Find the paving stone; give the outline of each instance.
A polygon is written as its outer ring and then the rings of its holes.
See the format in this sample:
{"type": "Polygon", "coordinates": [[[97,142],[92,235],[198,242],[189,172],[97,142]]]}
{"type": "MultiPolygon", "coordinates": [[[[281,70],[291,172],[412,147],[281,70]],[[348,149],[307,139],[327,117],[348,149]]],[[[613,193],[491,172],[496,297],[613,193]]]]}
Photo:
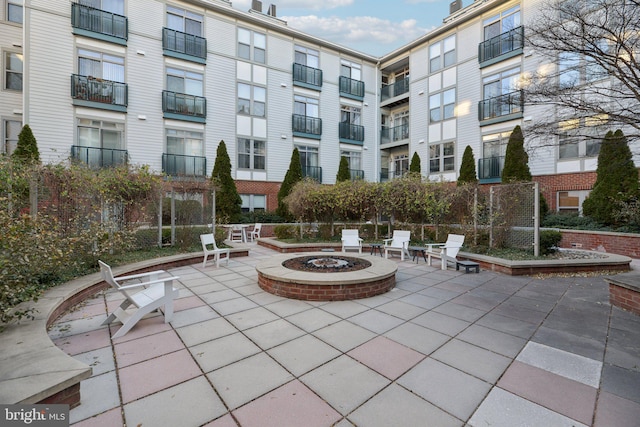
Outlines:
{"type": "Polygon", "coordinates": [[[189,347],[189,351],[192,353],[193,357],[200,366],[203,372],[209,372],[229,364],[233,363],[260,352],[261,349],[240,333],[236,333],[200,344],[195,346],[189,347]]]}
{"type": "Polygon", "coordinates": [[[512,362],[512,359],[459,340],[453,339],[445,344],[436,351],[430,357],[490,383],[494,384],[512,362]]]}
{"type": "Polygon", "coordinates": [[[429,297],[436,298],[444,301],[448,301],[458,296],[463,292],[458,291],[454,291],[440,288],[433,286],[418,292],[419,294],[428,296],[429,297]]]}
{"type": "Polygon", "coordinates": [[[215,318],[220,316],[210,307],[208,306],[203,306],[182,311],[174,314],[171,324],[174,328],[178,328],[189,325],[215,318]]]}
{"type": "Polygon", "coordinates": [[[498,353],[507,357],[514,358],[521,350],[525,345],[527,341],[521,338],[479,325],[474,324],[456,336],[456,338],[494,352],[498,353]]]}
{"type": "Polygon", "coordinates": [[[80,383],[80,392],[82,400],[82,404],[71,410],[69,414],[69,421],[72,423],[100,414],[106,411],[120,406],[120,401],[118,389],[118,383],[115,370],[101,375],[94,376],[85,380],[80,383]]]}
{"type": "Polygon", "coordinates": [[[606,392],[600,392],[598,399],[597,407],[595,416],[594,427],[626,427],[636,425],[640,419],[640,404],[606,392]]]}
{"type": "Polygon", "coordinates": [[[406,296],[400,299],[400,301],[422,308],[426,310],[432,309],[444,303],[444,301],[440,299],[431,297],[424,295],[415,293],[406,296]]]}
{"type": "Polygon", "coordinates": [[[411,322],[428,328],[432,330],[446,334],[453,337],[468,327],[472,323],[462,320],[442,314],[435,311],[430,311],[411,320],[411,322]]]}
{"type": "Polygon", "coordinates": [[[226,316],[224,317],[239,330],[244,330],[277,320],[280,317],[263,307],[258,307],[226,316]]]}
{"type": "Polygon", "coordinates": [[[356,315],[348,319],[348,321],[379,334],[381,334],[405,322],[404,320],[394,316],[372,309],[356,315]]]}
{"type": "Polygon", "coordinates": [[[306,302],[298,300],[287,299],[283,299],[283,300],[263,306],[267,309],[273,312],[281,317],[285,317],[308,310],[312,308],[312,306],[306,302]]]}
{"type": "Polygon", "coordinates": [[[215,318],[176,329],[176,331],[186,346],[192,346],[238,332],[235,327],[222,317],[215,318]]]}
{"type": "Polygon", "coordinates": [[[486,314],[489,310],[481,310],[469,307],[462,305],[449,301],[433,309],[433,311],[453,317],[470,322],[474,322],[486,314]]]}
{"type": "Polygon", "coordinates": [[[586,337],[581,337],[565,331],[553,329],[542,326],[535,333],[531,340],[537,343],[562,350],[567,351],[598,361],[602,361],[604,356],[605,343],[586,337]]]}
{"type": "Polygon", "coordinates": [[[400,301],[391,301],[375,307],[375,310],[391,315],[404,320],[409,320],[425,312],[425,309],[400,301]]]}
{"type": "Polygon", "coordinates": [[[640,403],[640,372],[636,370],[629,370],[607,364],[604,364],[602,374],[602,379],[601,390],[619,396],[637,403],[640,403]]]}
{"type": "Polygon", "coordinates": [[[118,407],[107,411],[95,416],[73,424],[74,427],[111,427],[115,426],[124,425],[123,419],[120,406],[118,407]]]}
{"type": "Polygon", "coordinates": [[[301,336],[306,332],[284,319],[279,319],[272,322],[268,323],[246,330],[244,334],[264,350],[268,349],[301,336]]]}
{"type": "Polygon", "coordinates": [[[475,324],[483,326],[525,339],[529,339],[533,334],[537,328],[538,325],[497,314],[493,311],[477,321],[475,324]]]}
{"type": "Polygon", "coordinates": [[[542,426],[565,427],[588,427],[576,421],[499,388],[495,386],[468,422],[469,426],[482,427],[490,426],[495,427],[525,427],[542,426]]]}
{"type": "Polygon", "coordinates": [[[415,350],[425,355],[429,355],[451,339],[450,336],[434,331],[412,323],[406,323],[385,333],[384,336],[415,350]]]}
{"type": "Polygon", "coordinates": [[[534,310],[518,305],[511,304],[511,300],[507,300],[494,309],[492,313],[508,317],[533,324],[537,326],[541,324],[548,314],[548,313],[536,310],[534,310]]]}
{"type": "Polygon", "coordinates": [[[379,336],[346,353],[351,357],[357,360],[372,369],[393,381],[424,358],[424,354],[415,351],[387,338],[379,336]]]}
{"type": "Polygon", "coordinates": [[[114,351],[119,369],[140,362],[183,349],[185,347],[174,330],[163,332],[120,343],[114,345],[114,351]]]}
{"type": "Polygon", "coordinates": [[[108,346],[87,352],[75,355],[74,358],[85,363],[92,368],[92,376],[97,376],[107,372],[115,370],[115,363],[112,346],[108,346]]]}
{"type": "Polygon", "coordinates": [[[255,302],[243,297],[219,302],[211,304],[212,308],[221,315],[224,316],[248,310],[259,307],[255,302]]]}
{"type": "Polygon", "coordinates": [[[431,358],[427,358],[410,370],[396,381],[400,385],[406,388],[429,402],[458,418],[464,420],[468,419],[490,390],[491,385],[472,376],[444,364],[431,358]]]}
{"type": "Polygon", "coordinates": [[[607,350],[605,356],[605,363],[632,370],[640,370],[639,359],[640,361],[640,328],[636,330],[618,329],[612,326],[609,330],[609,334],[607,344],[607,350]]]}
{"type": "Polygon", "coordinates": [[[342,319],[319,308],[314,308],[289,316],[285,319],[308,332],[311,332],[341,321],[342,319]]]}
{"type": "Polygon", "coordinates": [[[341,355],[342,353],[314,336],[306,335],[270,349],[268,352],[275,360],[295,375],[300,376],[312,370],[341,355]]]}
{"type": "Polygon", "coordinates": [[[553,329],[557,329],[577,335],[586,337],[605,342],[608,330],[608,316],[604,316],[600,313],[589,310],[585,308],[578,309],[564,305],[556,307],[543,323],[543,326],[553,329]]]}
{"type": "Polygon", "coordinates": [[[330,345],[343,352],[346,352],[371,339],[376,336],[376,334],[366,329],[347,321],[339,322],[313,332],[313,335],[330,345]]]}
{"type": "Polygon", "coordinates": [[[456,298],[451,300],[450,302],[472,308],[485,312],[493,310],[501,301],[494,301],[477,296],[467,293],[456,298]]]}

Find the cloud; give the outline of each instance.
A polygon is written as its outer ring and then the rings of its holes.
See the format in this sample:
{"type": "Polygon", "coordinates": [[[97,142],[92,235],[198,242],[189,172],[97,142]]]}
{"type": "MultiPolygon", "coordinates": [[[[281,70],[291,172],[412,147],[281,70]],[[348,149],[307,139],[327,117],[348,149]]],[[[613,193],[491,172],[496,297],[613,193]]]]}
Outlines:
{"type": "Polygon", "coordinates": [[[418,27],[416,19],[405,20],[398,23],[374,17],[366,16],[343,18],[334,16],[330,17],[319,17],[315,15],[285,17],[281,17],[291,27],[327,40],[341,44],[349,44],[367,42],[388,45],[396,45],[400,42],[407,42],[415,39],[426,33],[427,29],[418,27]]]}
{"type": "Polygon", "coordinates": [[[442,1],[440,0],[405,0],[405,3],[410,4],[414,4],[435,3],[439,3],[442,1]]]}
{"type": "MultiPolygon", "coordinates": [[[[266,10],[269,4],[276,4],[278,9],[290,8],[293,9],[328,10],[352,5],[355,0],[322,0],[324,1],[312,0],[262,0],[263,10],[266,10]]],[[[252,0],[233,0],[232,4],[236,8],[245,11],[250,9],[251,7],[252,0]]]]}

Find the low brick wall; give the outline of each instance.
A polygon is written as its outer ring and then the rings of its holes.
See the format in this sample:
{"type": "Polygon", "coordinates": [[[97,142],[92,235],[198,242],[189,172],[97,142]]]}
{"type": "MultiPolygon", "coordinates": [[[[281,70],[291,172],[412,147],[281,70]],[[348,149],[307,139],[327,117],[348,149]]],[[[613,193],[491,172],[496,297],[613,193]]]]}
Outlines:
{"type": "Polygon", "coordinates": [[[640,273],[636,272],[632,272],[608,277],[605,279],[609,284],[609,296],[611,304],[640,316],[640,273]]]}
{"type": "Polygon", "coordinates": [[[563,248],[571,248],[618,254],[627,256],[633,258],[640,258],[640,234],[607,232],[572,230],[561,229],[562,239],[560,245],[563,248]]]}
{"type": "Polygon", "coordinates": [[[388,277],[377,281],[355,284],[344,285],[340,284],[332,285],[311,285],[292,283],[269,278],[259,275],[258,278],[258,283],[261,288],[267,292],[283,297],[308,301],[339,301],[372,297],[386,292],[394,288],[395,284],[395,276],[388,277]]]}

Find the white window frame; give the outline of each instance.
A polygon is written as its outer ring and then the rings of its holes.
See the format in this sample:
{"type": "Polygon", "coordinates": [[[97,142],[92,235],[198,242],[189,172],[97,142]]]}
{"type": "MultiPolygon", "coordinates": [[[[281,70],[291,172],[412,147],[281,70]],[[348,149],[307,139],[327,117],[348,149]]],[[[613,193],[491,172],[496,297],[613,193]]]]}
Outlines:
{"type": "Polygon", "coordinates": [[[301,95],[294,95],[294,114],[298,114],[303,115],[306,117],[319,118],[319,99],[315,98],[306,97],[301,95]],[[304,114],[301,114],[297,111],[301,108],[304,108],[304,114]]]}
{"type": "Polygon", "coordinates": [[[431,74],[453,65],[456,63],[456,33],[449,36],[429,46],[429,70],[431,74]]]}
{"type": "Polygon", "coordinates": [[[320,68],[319,62],[320,58],[320,55],[318,50],[305,47],[299,45],[295,45],[294,51],[295,62],[299,64],[318,69],[320,68]]]}
{"type": "Polygon", "coordinates": [[[4,119],[2,122],[2,130],[3,134],[2,145],[0,148],[0,155],[11,155],[17,146],[19,135],[22,129],[22,123],[20,120],[4,119]],[[10,134],[13,129],[14,134],[10,134]]]}
{"type": "Polygon", "coordinates": [[[485,41],[516,28],[522,25],[521,19],[520,6],[517,5],[499,13],[483,21],[483,41],[485,41]],[[497,24],[498,28],[498,33],[487,35],[486,28],[497,24]],[[514,21],[511,29],[505,23],[509,23],[512,17],[514,21]]]}
{"type": "Polygon", "coordinates": [[[171,91],[173,92],[180,93],[202,97],[204,92],[204,74],[175,68],[166,68],[166,78],[167,90],[169,90],[169,78],[182,79],[182,91],[171,91]],[[191,82],[191,84],[187,83],[191,82]]]}
{"type": "Polygon", "coordinates": [[[266,141],[262,140],[254,140],[247,138],[238,138],[237,143],[238,169],[243,169],[258,170],[262,171],[266,170],[266,141]],[[248,158],[249,163],[249,167],[241,166],[244,163],[243,158],[248,158]],[[248,145],[249,151],[245,149],[248,145]],[[256,160],[262,160],[260,162],[256,160]]]}
{"type": "Polygon", "coordinates": [[[348,165],[350,170],[363,170],[362,165],[362,151],[344,150],[340,150],[340,156],[347,158],[348,165]]]}
{"type": "Polygon", "coordinates": [[[237,82],[237,114],[256,116],[259,117],[266,117],[266,88],[243,82],[237,82]]]}
{"type": "Polygon", "coordinates": [[[340,123],[348,123],[354,125],[361,125],[362,115],[362,108],[343,104],[341,107],[341,118],[340,123]]]}
{"type": "Polygon", "coordinates": [[[557,212],[561,213],[565,212],[570,212],[577,213],[582,216],[582,206],[584,201],[588,196],[590,192],[589,190],[562,190],[557,192],[556,196],[557,198],[557,212]],[[569,201],[576,202],[569,205],[563,205],[562,202],[565,201],[569,201]]]}
{"type": "Polygon", "coordinates": [[[6,21],[15,23],[16,24],[23,24],[23,0],[7,0],[6,3],[5,13],[6,21]],[[14,19],[11,19],[12,12],[14,12],[17,14],[14,16],[19,16],[18,20],[14,19]],[[16,12],[19,11],[19,13],[16,12]]]}
{"type": "Polygon", "coordinates": [[[124,57],[86,49],[79,48],[77,51],[78,63],[77,61],[78,70],[78,74],[89,77],[100,78],[105,80],[118,82],[120,83],[124,83],[125,69],[125,61],[124,57]],[[99,69],[99,75],[82,74],[81,65],[81,59],[98,62],[100,64],[99,69]],[[113,67],[113,70],[119,70],[118,76],[105,76],[106,72],[109,68],[106,67],[113,67]]]}
{"type": "Polygon", "coordinates": [[[204,16],[185,9],[167,5],[166,11],[167,21],[167,28],[173,30],[200,37],[202,37],[204,30],[204,16]],[[170,17],[178,18],[181,21],[180,25],[174,25],[170,21],[170,17]],[[200,24],[197,27],[198,31],[194,31],[193,23],[188,29],[189,22],[200,24]]]}
{"type": "Polygon", "coordinates": [[[237,52],[238,57],[259,63],[266,64],[266,35],[262,33],[240,27],[238,27],[237,36],[238,37],[237,52]]]}
{"type": "Polygon", "coordinates": [[[362,68],[361,64],[346,60],[341,60],[341,65],[340,76],[347,77],[353,80],[362,81],[362,68]]]}
{"type": "Polygon", "coordinates": [[[302,166],[305,167],[319,167],[319,148],[316,146],[295,145],[298,149],[302,166]]]}
{"type": "Polygon", "coordinates": [[[429,174],[450,172],[455,171],[455,141],[449,141],[445,142],[437,143],[429,145],[429,174]]]}
{"type": "Polygon", "coordinates": [[[165,139],[166,153],[168,154],[203,157],[204,155],[204,134],[201,132],[170,128],[165,129],[165,139]],[[180,145],[173,147],[169,151],[169,139],[172,138],[179,141],[180,145]],[[193,144],[190,142],[198,142],[199,144],[193,144]],[[189,145],[186,141],[190,141],[189,145]],[[195,146],[199,145],[199,149],[195,146]],[[181,148],[178,150],[174,149],[176,148],[181,148]],[[196,147],[196,150],[192,149],[196,147]]]}
{"type": "Polygon", "coordinates": [[[242,201],[241,208],[242,212],[254,212],[256,211],[261,212],[265,212],[266,210],[267,196],[264,194],[239,194],[242,201]]]}
{"type": "Polygon", "coordinates": [[[453,87],[434,94],[431,94],[429,98],[429,119],[431,123],[435,123],[455,118],[456,92],[456,88],[453,87]]]}
{"type": "Polygon", "coordinates": [[[595,116],[583,118],[563,121],[558,124],[559,128],[558,137],[558,160],[569,160],[581,158],[597,158],[599,154],[602,141],[606,133],[608,117],[604,116],[595,116]],[[571,152],[566,151],[571,147],[571,152]]]}
{"type": "Polygon", "coordinates": [[[24,63],[23,56],[21,52],[11,51],[3,51],[3,72],[4,82],[3,89],[9,91],[22,92],[23,88],[23,83],[24,63]],[[19,76],[20,86],[19,88],[8,87],[10,73],[13,75],[19,76]],[[20,70],[11,69],[9,68],[11,63],[11,57],[14,57],[20,61],[20,70]]]}

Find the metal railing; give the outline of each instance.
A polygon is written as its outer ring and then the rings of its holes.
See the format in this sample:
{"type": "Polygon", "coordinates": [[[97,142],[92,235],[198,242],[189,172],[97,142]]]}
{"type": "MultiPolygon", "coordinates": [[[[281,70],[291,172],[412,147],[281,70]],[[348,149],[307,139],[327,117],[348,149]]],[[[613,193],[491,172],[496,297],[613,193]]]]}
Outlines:
{"type": "Polygon", "coordinates": [[[72,3],[72,13],[71,15],[72,27],[84,30],[106,35],[126,40],[128,37],[128,21],[127,17],[101,10],[88,6],[77,3],[72,3]]]}
{"type": "Polygon", "coordinates": [[[501,179],[501,175],[504,165],[504,156],[495,156],[497,157],[482,158],[478,160],[478,179],[482,181],[483,180],[497,180],[501,179]]]}
{"type": "Polygon", "coordinates": [[[206,118],[207,113],[206,106],[206,98],[204,97],[168,91],[164,90],[162,94],[162,104],[163,112],[203,118],[206,118]]]}
{"type": "Polygon", "coordinates": [[[394,142],[407,139],[409,138],[409,125],[407,124],[397,126],[393,127],[382,127],[380,135],[381,139],[381,143],[385,143],[394,142]]]}
{"type": "Polygon", "coordinates": [[[179,53],[205,59],[207,55],[207,40],[202,37],[170,29],[165,27],[163,30],[163,49],[178,53],[179,53]]]}
{"type": "Polygon", "coordinates": [[[317,166],[308,166],[302,165],[302,173],[303,177],[308,177],[313,179],[319,182],[320,183],[322,183],[322,168],[317,166]]]}
{"type": "Polygon", "coordinates": [[[356,180],[360,180],[364,179],[364,170],[361,170],[349,169],[350,175],[352,181],[356,180]]]}
{"type": "Polygon", "coordinates": [[[162,169],[164,173],[170,176],[206,177],[206,157],[171,154],[162,153],[162,169]]]}
{"type": "Polygon", "coordinates": [[[100,103],[122,106],[127,106],[128,100],[128,85],[125,83],[116,82],[90,76],[84,76],[73,74],[71,76],[71,94],[72,98],[82,100],[100,103]]]}
{"type": "Polygon", "coordinates": [[[480,43],[478,47],[478,61],[481,63],[498,57],[518,49],[524,48],[524,27],[521,26],[506,32],[480,43]]]}
{"type": "Polygon", "coordinates": [[[405,78],[405,79],[397,81],[392,84],[381,87],[381,101],[384,101],[390,98],[392,98],[408,92],[409,90],[409,78],[405,78]]]}
{"type": "Polygon", "coordinates": [[[344,76],[339,76],[339,91],[341,95],[345,95],[352,96],[360,98],[364,98],[364,82],[362,81],[352,79],[344,76]]]}
{"type": "Polygon", "coordinates": [[[293,82],[300,82],[317,87],[321,87],[323,82],[323,74],[322,70],[304,65],[303,64],[293,63],[293,82]]]}
{"type": "Polygon", "coordinates": [[[339,122],[339,138],[355,141],[364,141],[364,126],[343,122],[339,122]]]}
{"type": "Polygon", "coordinates": [[[478,112],[480,121],[508,115],[518,113],[522,113],[524,108],[524,100],[522,91],[515,91],[506,94],[480,101],[478,105],[478,112]]]}
{"type": "Polygon", "coordinates": [[[117,166],[126,164],[128,159],[128,150],[102,148],[81,146],[73,145],[71,148],[71,158],[75,160],[83,162],[92,168],[99,168],[117,166]]]}
{"type": "Polygon", "coordinates": [[[292,131],[302,133],[314,135],[322,135],[322,120],[318,118],[295,114],[293,114],[292,119],[292,131]]]}

